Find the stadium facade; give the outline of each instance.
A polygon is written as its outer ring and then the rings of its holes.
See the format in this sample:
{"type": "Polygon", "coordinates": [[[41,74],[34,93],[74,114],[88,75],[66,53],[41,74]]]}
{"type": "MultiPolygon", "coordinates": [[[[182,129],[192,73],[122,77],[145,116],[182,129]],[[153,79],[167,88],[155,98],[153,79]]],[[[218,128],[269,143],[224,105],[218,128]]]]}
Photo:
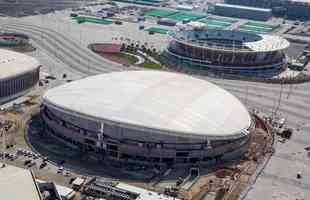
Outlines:
{"type": "Polygon", "coordinates": [[[238,31],[208,29],[204,27],[184,27],[179,30],[168,33],[170,38],[169,44],[162,56],[164,62],[173,65],[178,66],[192,70],[205,71],[212,73],[223,74],[231,74],[244,76],[267,77],[271,77],[280,73],[286,68],[287,62],[286,56],[284,50],[289,47],[289,42],[285,39],[278,36],[262,34],[256,34],[238,31]]]}
{"type": "Polygon", "coordinates": [[[63,85],[50,90],[44,95],[41,108],[41,116],[46,128],[46,133],[59,139],[71,146],[84,151],[94,151],[108,158],[119,161],[131,161],[136,162],[164,164],[207,162],[237,158],[246,152],[251,133],[254,126],[252,118],[243,104],[236,98],[228,92],[209,82],[188,76],[174,73],[153,71],[133,71],[129,72],[118,72],[90,77],[63,85]]]}
{"type": "Polygon", "coordinates": [[[39,77],[40,63],[36,59],[26,55],[19,53],[7,50],[0,49],[0,105],[10,100],[18,97],[26,93],[38,83],[39,77]]]}

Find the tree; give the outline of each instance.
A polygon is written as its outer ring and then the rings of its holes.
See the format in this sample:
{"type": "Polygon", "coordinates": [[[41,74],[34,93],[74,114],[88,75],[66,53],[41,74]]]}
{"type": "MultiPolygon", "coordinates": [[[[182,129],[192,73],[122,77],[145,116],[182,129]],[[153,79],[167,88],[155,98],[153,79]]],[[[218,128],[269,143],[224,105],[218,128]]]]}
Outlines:
{"type": "Polygon", "coordinates": [[[141,48],[143,52],[146,52],[146,46],[144,45],[142,45],[141,48]]]}
{"type": "Polygon", "coordinates": [[[121,45],[121,51],[125,51],[126,49],[126,45],[127,44],[123,43],[121,45]]]}

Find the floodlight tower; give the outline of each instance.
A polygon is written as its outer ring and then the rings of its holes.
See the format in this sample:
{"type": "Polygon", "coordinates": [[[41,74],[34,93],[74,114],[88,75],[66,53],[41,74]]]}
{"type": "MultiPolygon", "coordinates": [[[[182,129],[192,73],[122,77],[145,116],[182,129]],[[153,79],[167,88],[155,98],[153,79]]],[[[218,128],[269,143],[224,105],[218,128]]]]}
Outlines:
{"type": "Polygon", "coordinates": [[[0,122],[0,134],[2,137],[2,158],[3,162],[2,167],[5,167],[5,151],[6,145],[5,130],[5,124],[4,124],[0,122]]]}

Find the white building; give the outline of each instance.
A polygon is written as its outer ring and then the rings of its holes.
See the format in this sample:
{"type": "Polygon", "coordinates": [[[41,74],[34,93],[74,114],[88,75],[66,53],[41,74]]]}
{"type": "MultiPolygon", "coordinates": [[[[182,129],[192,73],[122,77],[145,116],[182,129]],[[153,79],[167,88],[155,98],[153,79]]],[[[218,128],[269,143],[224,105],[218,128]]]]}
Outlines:
{"type": "MultiPolygon", "coordinates": [[[[10,165],[6,165],[6,167],[4,167],[0,168],[0,199],[7,200],[42,200],[41,194],[39,189],[38,188],[34,177],[31,171],[29,170],[24,169],[16,167],[10,165]]],[[[0,165],[2,165],[1,162],[0,165]]]]}
{"type": "Polygon", "coordinates": [[[23,95],[29,91],[33,87],[36,85],[39,79],[39,74],[40,64],[36,59],[26,55],[19,53],[7,50],[0,49],[0,104],[1,104],[19,96],[23,95]]]}
{"type": "Polygon", "coordinates": [[[108,157],[119,160],[130,160],[171,164],[176,163],[193,163],[201,161],[212,161],[220,159],[226,159],[240,155],[244,152],[249,137],[249,133],[253,125],[251,117],[243,104],[235,97],[223,89],[207,81],[180,74],[155,71],[132,71],[130,72],[121,72],[99,75],[80,80],[49,90],[43,97],[42,116],[46,124],[47,132],[56,137],[80,148],[97,151],[103,151],[108,157]]]}

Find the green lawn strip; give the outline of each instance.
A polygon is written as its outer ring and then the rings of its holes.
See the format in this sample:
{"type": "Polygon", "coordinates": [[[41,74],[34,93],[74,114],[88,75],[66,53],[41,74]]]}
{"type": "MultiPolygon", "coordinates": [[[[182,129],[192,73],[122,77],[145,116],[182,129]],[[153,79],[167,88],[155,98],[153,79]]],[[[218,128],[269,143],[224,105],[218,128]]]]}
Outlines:
{"type": "Polygon", "coordinates": [[[145,62],[139,65],[140,66],[144,68],[151,69],[161,69],[161,65],[150,61],[148,60],[145,61],[145,62]]]}
{"type": "Polygon", "coordinates": [[[278,27],[278,25],[272,25],[263,23],[255,22],[250,22],[252,21],[248,22],[244,25],[253,26],[265,28],[267,28],[274,29],[278,27]]]}
{"type": "Polygon", "coordinates": [[[229,26],[232,24],[223,23],[219,23],[216,21],[208,20],[204,20],[199,22],[206,24],[207,25],[215,26],[224,27],[224,28],[229,26]]]}
{"type": "Polygon", "coordinates": [[[89,17],[85,17],[80,16],[72,18],[77,21],[79,23],[86,23],[84,22],[94,23],[108,25],[113,23],[113,21],[112,20],[102,19],[95,18],[89,17]]]}
{"type": "Polygon", "coordinates": [[[156,33],[163,34],[167,34],[167,33],[169,30],[161,28],[156,27],[153,27],[146,29],[146,31],[156,33]]]}
{"type": "Polygon", "coordinates": [[[206,28],[209,29],[215,29],[222,30],[226,27],[223,26],[220,26],[214,25],[206,24],[206,28]]]}
{"type": "Polygon", "coordinates": [[[232,24],[234,23],[232,23],[227,21],[223,21],[211,18],[210,19],[208,18],[200,20],[199,21],[199,22],[206,23],[219,24],[217,25],[230,26],[232,24]]]}
{"type": "Polygon", "coordinates": [[[257,32],[263,33],[267,33],[272,32],[272,30],[260,29],[262,28],[254,27],[247,27],[241,26],[240,25],[239,30],[247,30],[257,32]]]}
{"type": "Polygon", "coordinates": [[[130,64],[134,64],[138,62],[139,60],[138,58],[132,55],[131,55],[121,52],[117,53],[115,53],[111,55],[115,58],[126,59],[129,63],[130,64]]]}
{"type": "Polygon", "coordinates": [[[197,21],[203,18],[205,18],[205,16],[192,14],[191,13],[183,12],[178,12],[172,15],[167,16],[166,18],[167,18],[179,21],[187,20],[192,21],[197,21]]]}
{"type": "Polygon", "coordinates": [[[240,31],[251,33],[260,34],[265,34],[269,32],[265,32],[261,30],[257,30],[249,29],[238,28],[239,32],[240,31]]]}
{"type": "Polygon", "coordinates": [[[160,17],[162,18],[167,16],[172,15],[176,13],[177,13],[177,11],[163,10],[159,9],[156,9],[149,11],[145,13],[144,12],[144,16],[160,17]]]}
{"type": "Polygon", "coordinates": [[[250,28],[256,29],[260,29],[266,31],[272,31],[273,29],[274,28],[262,27],[250,25],[243,25],[240,27],[245,28],[247,28],[252,29],[250,28]]]}
{"type": "Polygon", "coordinates": [[[208,20],[219,21],[223,23],[227,23],[232,24],[237,22],[238,20],[226,18],[222,18],[212,17],[207,17],[206,19],[208,20]]]}

